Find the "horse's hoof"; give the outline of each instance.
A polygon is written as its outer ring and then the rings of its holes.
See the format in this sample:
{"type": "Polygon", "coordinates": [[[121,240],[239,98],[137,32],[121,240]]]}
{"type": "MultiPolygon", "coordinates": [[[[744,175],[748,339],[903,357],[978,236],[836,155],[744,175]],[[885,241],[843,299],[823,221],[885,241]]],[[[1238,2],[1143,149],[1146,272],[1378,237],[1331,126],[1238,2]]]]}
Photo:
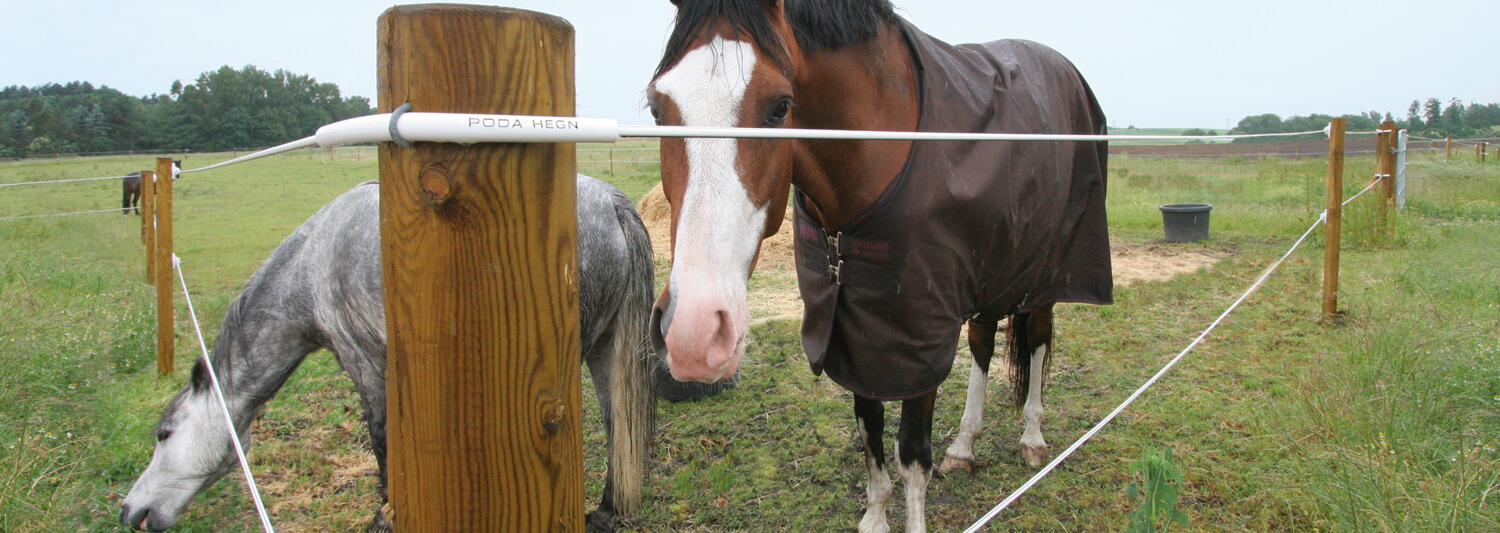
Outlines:
{"type": "Polygon", "coordinates": [[[957,470],[961,470],[968,473],[972,473],[975,467],[975,463],[972,458],[964,459],[959,458],[949,455],[945,455],[939,470],[940,473],[945,473],[957,470]]]}
{"type": "Polygon", "coordinates": [[[1049,448],[1046,446],[1023,446],[1021,448],[1021,452],[1028,465],[1033,468],[1038,468],[1044,466],[1050,457],[1049,448]]]}
{"type": "Polygon", "coordinates": [[[593,532],[602,532],[607,533],[615,531],[619,524],[614,514],[610,512],[601,510],[597,510],[588,514],[586,518],[586,531],[593,532]]]}
{"type": "Polygon", "coordinates": [[[386,502],[381,508],[377,509],[371,523],[367,528],[367,533],[389,533],[393,531],[394,527],[393,523],[395,514],[391,505],[386,502]]]}

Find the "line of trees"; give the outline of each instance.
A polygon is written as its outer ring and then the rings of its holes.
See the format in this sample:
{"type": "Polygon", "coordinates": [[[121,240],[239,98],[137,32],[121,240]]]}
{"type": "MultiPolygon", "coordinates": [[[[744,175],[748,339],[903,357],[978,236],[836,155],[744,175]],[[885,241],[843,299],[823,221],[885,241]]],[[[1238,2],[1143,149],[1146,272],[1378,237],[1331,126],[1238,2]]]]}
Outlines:
{"type": "MultiPolygon", "coordinates": [[[[1382,114],[1375,111],[1344,116],[1349,131],[1374,131],[1383,121],[1391,121],[1419,136],[1467,138],[1497,136],[1494,126],[1500,126],[1500,104],[1464,104],[1460,99],[1451,98],[1446,106],[1437,98],[1430,98],[1425,101],[1413,100],[1404,120],[1398,120],[1389,112],[1382,114]]],[[[1333,117],[1329,115],[1316,114],[1283,118],[1275,114],[1264,114],[1245,117],[1228,133],[1238,134],[1288,133],[1323,129],[1333,117]]],[[[1238,139],[1234,142],[1265,142],[1287,140],[1285,137],[1264,139],[1238,139]]]]}
{"type": "Polygon", "coordinates": [[[369,99],[359,96],[343,97],[335,84],[318,82],[312,77],[280,70],[270,73],[249,65],[237,70],[227,66],[200,74],[192,84],[173,83],[168,93],[135,98],[108,87],[79,81],[35,87],[10,86],[0,90],[0,158],[67,153],[87,153],[176,149],[210,151],[269,146],[308,136],[323,124],[372,113],[369,99]]]}

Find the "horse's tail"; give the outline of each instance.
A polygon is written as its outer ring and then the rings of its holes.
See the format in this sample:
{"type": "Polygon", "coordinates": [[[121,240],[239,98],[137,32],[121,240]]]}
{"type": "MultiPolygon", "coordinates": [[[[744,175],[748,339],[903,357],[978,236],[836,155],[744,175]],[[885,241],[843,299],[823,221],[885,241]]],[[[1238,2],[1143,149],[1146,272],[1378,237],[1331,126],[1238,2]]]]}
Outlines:
{"type": "Polygon", "coordinates": [[[620,312],[616,318],[613,352],[610,362],[609,385],[611,420],[610,462],[616,473],[613,477],[613,500],[620,514],[631,515],[639,511],[655,426],[654,370],[657,365],[647,334],[653,304],[654,282],[654,260],[649,236],[639,215],[626,198],[615,202],[616,217],[627,241],[628,280],[620,312]]]}

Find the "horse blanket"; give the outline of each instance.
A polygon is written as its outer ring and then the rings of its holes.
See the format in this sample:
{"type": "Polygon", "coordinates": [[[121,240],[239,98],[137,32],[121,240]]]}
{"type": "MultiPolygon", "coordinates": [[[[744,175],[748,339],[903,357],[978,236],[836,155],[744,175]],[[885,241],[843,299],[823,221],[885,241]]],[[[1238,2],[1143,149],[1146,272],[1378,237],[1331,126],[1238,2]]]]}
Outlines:
{"type": "MultiPolygon", "coordinates": [[[[1112,280],[1105,207],[1107,143],[1038,141],[916,141],[905,167],[876,203],[841,228],[822,228],[811,213],[817,210],[801,193],[795,194],[797,271],[805,312],[801,336],[812,370],[865,397],[880,400],[910,399],[933,391],[950,372],[962,323],[971,318],[997,319],[1054,302],[1112,303],[1112,280]]],[[[912,52],[920,102],[919,131],[1104,134],[1106,119],[1086,82],[1068,60],[1040,43],[1014,40],[953,46],[932,37],[903,21],[901,26],[912,52]]]]}

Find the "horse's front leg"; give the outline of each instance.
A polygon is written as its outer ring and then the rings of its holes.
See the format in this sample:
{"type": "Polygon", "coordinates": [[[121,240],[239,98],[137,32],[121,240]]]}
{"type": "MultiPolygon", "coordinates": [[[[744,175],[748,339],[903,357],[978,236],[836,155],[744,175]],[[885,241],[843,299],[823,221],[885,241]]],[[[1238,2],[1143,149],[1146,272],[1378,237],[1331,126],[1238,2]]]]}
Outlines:
{"type": "Polygon", "coordinates": [[[970,373],[964,413],[960,422],[959,433],[946,452],[941,468],[943,472],[958,470],[972,472],[976,461],[972,448],[974,441],[983,428],[984,417],[983,413],[987,386],[987,375],[994,352],[995,338],[998,328],[998,321],[971,320],[968,324],[968,337],[973,363],[970,373]]]}
{"type": "Polygon", "coordinates": [[[925,533],[925,495],[927,483],[932,471],[931,428],[936,395],[934,391],[924,396],[903,402],[901,423],[898,432],[896,453],[898,460],[896,467],[904,482],[907,515],[906,533],[925,533]]]}
{"type": "Polygon", "coordinates": [[[890,477],[886,470],[883,446],[884,416],[884,407],[880,401],[865,398],[855,395],[855,411],[860,437],[864,444],[866,464],[868,471],[866,510],[857,530],[861,533],[889,533],[889,528],[886,513],[886,504],[892,490],[890,477]]]}

